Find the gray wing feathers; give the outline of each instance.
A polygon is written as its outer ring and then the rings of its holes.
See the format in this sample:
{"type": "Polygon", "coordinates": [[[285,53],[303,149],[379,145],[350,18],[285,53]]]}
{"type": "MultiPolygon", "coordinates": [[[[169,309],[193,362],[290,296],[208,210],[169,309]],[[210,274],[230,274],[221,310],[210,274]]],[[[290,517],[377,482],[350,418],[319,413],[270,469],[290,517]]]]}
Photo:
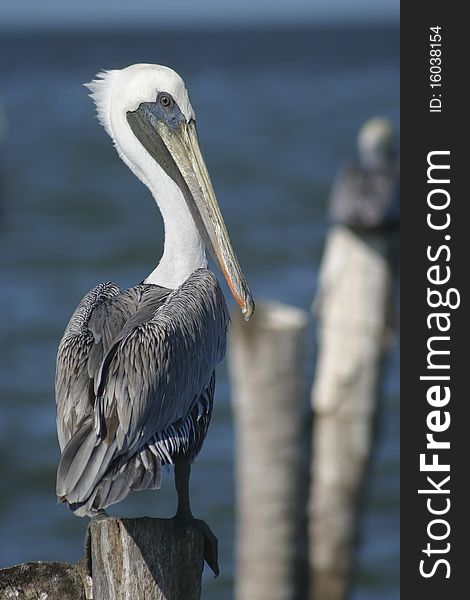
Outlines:
{"type": "MultiPolygon", "coordinates": [[[[116,433],[118,448],[124,452],[132,452],[149,440],[155,433],[186,417],[209,384],[215,367],[223,358],[225,351],[226,332],[229,319],[225,301],[214,275],[209,270],[198,270],[189,277],[187,281],[169,295],[150,321],[132,328],[123,334],[104,359],[97,387],[98,402],[95,411],[98,426],[102,427],[110,416],[116,414],[118,422],[116,433]]],[[[106,433],[100,429],[101,436],[106,433]]]]}
{"type": "MultiPolygon", "coordinates": [[[[192,274],[179,288],[170,293],[154,286],[137,287],[122,293],[114,286],[117,291],[107,302],[98,303],[95,310],[81,323],[89,325],[88,334],[80,360],[80,368],[85,371],[86,379],[94,384],[85,395],[93,397],[94,403],[80,429],[75,418],[72,439],[62,436],[65,440],[57,481],[57,495],[67,500],[76,514],[89,514],[90,507],[107,506],[122,499],[131,490],[160,486],[162,458],[154,446],[160,432],[169,427],[176,427],[185,420],[208,389],[213,389],[213,371],[225,354],[226,332],[229,318],[223,295],[214,275],[209,270],[201,269],[192,274]]],[[[85,378],[80,370],[80,380],[85,378]]]]}
{"type": "Polygon", "coordinates": [[[67,501],[73,502],[95,486],[100,477],[104,474],[116,451],[113,445],[100,444],[98,439],[91,426],[91,418],[88,418],[83,424],[64,449],[58,470],[56,492],[59,497],[67,495],[67,501]],[[91,465],[89,469],[83,472],[83,465],[91,465]]]}
{"type": "Polygon", "coordinates": [[[57,494],[60,500],[65,499],[77,515],[82,516],[96,512],[96,507],[107,506],[120,501],[128,494],[130,490],[153,489],[160,487],[162,475],[162,469],[160,457],[154,455],[147,446],[142,449],[132,457],[123,459],[110,467],[116,457],[116,441],[109,446],[101,443],[90,423],[86,423],[77,435],[73,437],[65,449],[59,465],[57,481],[57,494]],[[82,469],[85,464],[87,469],[82,469]]]}
{"type": "Polygon", "coordinates": [[[62,450],[77,430],[79,422],[91,411],[88,399],[89,378],[88,373],[88,359],[90,351],[94,343],[94,338],[88,327],[88,323],[93,312],[110,298],[120,293],[120,288],[111,282],[100,284],[91,290],[81,301],[74,312],[66,328],[58,349],[55,386],[56,392],[57,427],[59,443],[62,450]]]}
{"type": "Polygon", "coordinates": [[[161,486],[162,472],[162,467],[160,459],[154,456],[148,448],[144,449],[125,462],[121,467],[106,474],[92,490],[90,495],[86,496],[86,502],[82,501],[83,496],[77,495],[76,505],[71,501],[71,507],[77,516],[93,515],[99,507],[107,507],[120,501],[126,497],[131,490],[157,489],[161,486]]]}
{"type": "Polygon", "coordinates": [[[144,309],[150,304],[154,312],[168,292],[163,288],[155,287],[147,300],[142,302],[141,288],[137,286],[119,294],[105,303],[100,304],[93,312],[90,318],[88,326],[93,336],[95,341],[88,358],[88,374],[91,379],[95,379],[105,356],[116,341],[129,324],[139,318],[144,319],[152,316],[144,309]]]}

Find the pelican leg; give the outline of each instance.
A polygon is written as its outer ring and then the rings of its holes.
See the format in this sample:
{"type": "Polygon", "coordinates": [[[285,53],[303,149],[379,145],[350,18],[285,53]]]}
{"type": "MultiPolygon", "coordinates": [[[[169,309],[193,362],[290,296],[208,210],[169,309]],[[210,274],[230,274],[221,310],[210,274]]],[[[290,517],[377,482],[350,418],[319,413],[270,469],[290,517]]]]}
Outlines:
{"type": "Polygon", "coordinates": [[[99,510],[96,515],[91,517],[86,529],[84,543],[84,553],[81,559],[78,561],[82,566],[86,574],[92,577],[92,563],[91,540],[91,532],[90,530],[92,523],[106,519],[108,517],[107,513],[103,510],[99,510]]]}
{"type": "Polygon", "coordinates": [[[205,561],[214,573],[215,577],[219,576],[218,557],[218,540],[208,525],[203,520],[195,519],[191,512],[189,494],[189,482],[191,467],[189,461],[182,459],[177,459],[174,469],[175,487],[177,492],[178,500],[177,511],[174,517],[174,520],[184,525],[192,525],[201,530],[204,536],[204,557],[205,561]]]}

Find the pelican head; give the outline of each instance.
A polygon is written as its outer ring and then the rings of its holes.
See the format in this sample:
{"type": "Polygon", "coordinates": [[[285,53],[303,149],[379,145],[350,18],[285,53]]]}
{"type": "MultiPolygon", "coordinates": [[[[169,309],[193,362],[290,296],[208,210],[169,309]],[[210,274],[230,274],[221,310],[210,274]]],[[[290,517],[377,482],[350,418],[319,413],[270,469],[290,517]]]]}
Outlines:
{"type": "MultiPolygon", "coordinates": [[[[98,118],[112,139],[120,156],[133,172],[151,191],[160,207],[166,225],[180,214],[187,220],[188,208],[195,226],[207,249],[220,268],[247,321],[255,310],[251,292],[233,249],[228,234],[199,145],[194,114],[184,82],[176,72],[164,66],[149,64],[136,64],[120,70],[107,71],[97,75],[98,79],[86,84],[97,107],[98,118]],[[186,207],[177,208],[178,202],[186,207]],[[171,206],[171,198],[175,199],[171,206]]],[[[192,252],[188,243],[185,252],[192,252]]]]}

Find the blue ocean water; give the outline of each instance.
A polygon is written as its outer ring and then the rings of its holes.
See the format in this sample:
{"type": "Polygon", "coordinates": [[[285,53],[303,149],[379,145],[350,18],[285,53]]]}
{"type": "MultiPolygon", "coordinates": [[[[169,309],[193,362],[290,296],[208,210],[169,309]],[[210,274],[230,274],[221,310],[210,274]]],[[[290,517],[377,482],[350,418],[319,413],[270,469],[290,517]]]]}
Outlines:
{"type": "MultiPolygon", "coordinates": [[[[156,62],[174,67],[185,79],[197,114],[201,145],[234,244],[256,298],[271,298],[309,309],[315,290],[316,276],[328,224],[325,210],[331,182],[339,166],[354,156],[356,132],[366,118],[382,113],[399,125],[398,29],[372,27],[336,29],[187,31],[105,34],[4,34],[0,39],[0,100],[7,114],[8,130],[0,154],[0,567],[30,560],[75,561],[79,556],[86,523],[55,503],[54,485],[58,451],[56,440],[53,386],[56,347],[68,318],[81,296],[98,282],[112,279],[124,287],[136,284],[154,268],[162,249],[162,224],[148,192],[121,163],[96,118],[84,87],[100,68],[119,68],[135,62],[156,62]]],[[[378,446],[365,503],[354,600],[398,598],[398,528],[399,464],[398,413],[399,357],[396,344],[387,362],[378,446]]],[[[192,474],[194,512],[209,522],[220,538],[221,577],[205,580],[204,599],[232,599],[234,571],[234,499],[233,430],[226,367],[219,369],[215,412],[206,443],[192,474]]],[[[118,514],[172,516],[175,505],[172,477],[166,477],[162,491],[133,494],[114,511],[118,514]]],[[[307,375],[313,372],[313,329],[312,325],[307,375]]]]}

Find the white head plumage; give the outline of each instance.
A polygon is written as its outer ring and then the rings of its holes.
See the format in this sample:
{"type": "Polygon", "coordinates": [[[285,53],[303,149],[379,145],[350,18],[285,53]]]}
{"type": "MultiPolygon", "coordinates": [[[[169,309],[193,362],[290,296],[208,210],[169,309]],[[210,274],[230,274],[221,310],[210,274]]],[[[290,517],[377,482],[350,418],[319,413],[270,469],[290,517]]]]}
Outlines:
{"type": "Polygon", "coordinates": [[[176,72],[165,66],[141,63],[129,66],[120,70],[106,70],[97,74],[96,79],[84,84],[91,92],[90,96],[95,103],[98,119],[110,136],[115,140],[114,117],[125,117],[126,112],[135,110],[142,102],[154,102],[159,91],[171,94],[181,111],[188,121],[195,117],[184,82],[176,72]]]}

